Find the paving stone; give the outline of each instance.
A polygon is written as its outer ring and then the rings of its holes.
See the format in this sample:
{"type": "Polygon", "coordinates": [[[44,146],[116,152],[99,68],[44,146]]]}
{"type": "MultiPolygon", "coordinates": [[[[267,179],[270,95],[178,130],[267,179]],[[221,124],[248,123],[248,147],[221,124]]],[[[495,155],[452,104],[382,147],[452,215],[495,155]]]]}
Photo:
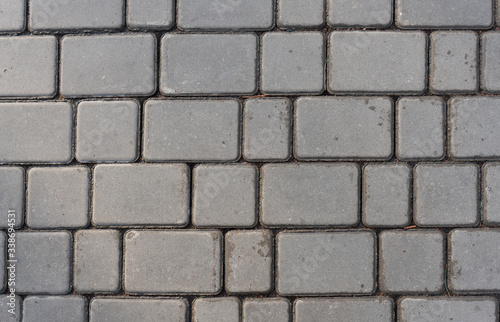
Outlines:
{"type": "Polygon", "coordinates": [[[127,0],[127,24],[130,29],[159,29],[166,30],[172,28],[174,24],[175,6],[174,0],[127,0]]]}
{"type": "Polygon", "coordinates": [[[500,247],[500,231],[496,229],[455,229],[449,234],[448,245],[449,249],[448,254],[448,287],[452,292],[461,293],[498,293],[500,289],[500,254],[498,250],[500,247]]]}
{"type": "Polygon", "coordinates": [[[404,231],[394,230],[390,231],[386,230],[381,233],[379,239],[379,288],[384,293],[398,293],[411,294],[415,293],[430,294],[440,293],[444,290],[445,282],[445,236],[440,230],[422,230],[404,231]]]}
{"type": "Polygon", "coordinates": [[[56,91],[57,57],[57,39],[53,36],[20,36],[14,37],[8,36],[0,37],[0,97],[51,97],[55,95],[56,91]]]}
{"type": "Polygon", "coordinates": [[[224,297],[222,298],[198,298],[193,301],[192,322],[210,322],[214,321],[223,322],[240,322],[240,302],[238,298],[234,297],[224,297]]]}
{"type": "Polygon", "coordinates": [[[184,164],[143,164],[97,165],[94,169],[93,204],[93,216],[92,221],[94,225],[103,226],[186,226],[189,221],[189,178],[190,174],[188,166],[184,164]]]}
{"type": "Polygon", "coordinates": [[[41,321],[62,322],[86,322],[86,300],[84,297],[77,295],[69,295],[67,296],[29,296],[24,299],[23,306],[23,322],[37,322],[41,321]]]}
{"type": "Polygon", "coordinates": [[[322,26],[325,22],[325,0],[277,0],[277,25],[281,28],[306,28],[313,27],[317,28],[322,26]]]}
{"type": "Polygon", "coordinates": [[[500,119],[500,99],[496,97],[453,97],[449,103],[449,154],[452,159],[479,159],[483,160],[500,158],[500,128],[497,123],[500,119]]]}
{"type": "Polygon", "coordinates": [[[497,226],[500,225],[500,163],[488,163],[484,165],[482,173],[483,182],[482,187],[482,220],[484,224],[489,225],[493,225],[497,226]]]}
{"type": "Polygon", "coordinates": [[[460,164],[449,164],[420,164],[415,167],[414,172],[414,209],[413,218],[415,223],[419,226],[471,226],[476,225],[479,221],[479,206],[478,202],[479,194],[479,169],[477,165],[468,163],[460,164]]]}
{"type": "MultiPolygon", "coordinates": [[[[9,290],[8,285],[10,281],[10,270],[5,268],[9,266],[10,262],[7,262],[8,257],[7,242],[7,236],[4,231],[0,231],[0,290],[5,290],[5,289],[9,290]]],[[[12,237],[12,232],[11,235],[12,237]]]]}
{"type": "Polygon", "coordinates": [[[298,226],[303,227],[326,226],[355,226],[359,220],[359,169],[357,165],[352,163],[325,163],[321,164],[268,164],[263,166],[261,170],[261,195],[260,206],[261,224],[268,226],[298,226]]]}
{"type": "Polygon", "coordinates": [[[4,295],[0,295],[0,320],[4,322],[20,322],[22,315],[22,298],[17,295],[11,296],[11,293],[9,293],[4,295]]]}
{"type": "Polygon", "coordinates": [[[227,293],[266,293],[270,292],[272,288],[273,266],[273,236],[270,230],[255,230],[251,231],[230,231],[226,234],[225,241],[225,285],[227,293]]]}
{"type": "Polygon", "coordinates": [[[179,29],[184,30],[265,30],[273,29],[274,21],[274,0],[255,0],[251,2],[240,0],[177,0],[177,24],[179,29]]]}
{"type": "Polygon", "coordinates": [[[485,32],[481,34],[481,64],[480,62],[481,70],[481,76],[480,81],[481,85],[481,89],[488,93],[500,93],[500,70],[498,67],[500,63],[500,56],[499,52],[500,46],[500,32],[485,32]]]}
{"type": "Polygon", "coordinates": [[[459,93],[474,93],[478,88],[478,37],[476,33],[471,31],[465,31],[463,32],[433,32],[430,37],[431,46],[430,57],[430,74],[429,83],[430,91],[438,94],[459,93]]]}
{"type": "Polygon", "coordinates": [[[246,100],[244,105],[243,126],[243,156],[248,161],[285,161],[289,159],[291,155],[290,147],[291,143],[291,104],[290,100],[286,98],[268,99],[262,99],[258,98],[246,100]]]}
{"type": "Polygon", "coordinates": [[[353,27],[375,27],[379,28],[391,25],[393,12],[393,0],[328,0],[327,4],[328,10],[328,25],[335,27],[344,27],[348,26],[353,27]]]}
{"type": "Polygon", "coordinates": [[[328,295],[351,294],[369,294],[375,291],[376,257],[376,247],[375,234],[371,231],[353,231],[315,232],[282,232],[277,235],[277,268],[276,291],[282,295],[328,295]]]}
{"type": "Polygon", "coordinates": [[[393,153],[393,107],[392,100],[386,97],[302,97],[295,101],[294,130],[294,154],[297,159],[302,160],[368,159],[389,159],[393,153]]]}
{"type": "Polygon", "coordinates": [[[222,286],[222,234],[217,230],[178,230],[160,231],[148,230],[146,231],[128,231],[124,237],[124,288],[127,293],[136,294],[215,294],[220,293],[222,286]],[[148,274],[143,274],[147,268],[148,274]]]}
{"type": "Polygon", "coordinates": [[[0,32],[22,32],[25,28],[25,22],[26,0],[0,0],[0,8],[2,8],[0,11],[0,32]]]}
{"type": "Polygon", "coordinates": [[[134,101],[83,101],[78,104],[76,127],[76,159],[80,162],[108,162],[112,161],[123,162],[132,162],[136,160],[138,156],[138,147],[139,107],[138,102],[134,101]]]}
{"type": "Polygon", "coordinates": [[[89,222],[89,205],[90,171],[87,167],[78,166],[74,167],[55,167],[31,168],[28,172],[27,195],[27,211],[26,224],[31,228],[39,229],[54,228],[74,228],[87,226],[89,222]]]}
{"type": "Polygon", "coordinates": [[[147,161],[191,161],[195,162],[206,161],[237,161],[240,156],[240,121],[241,107],[239,102],[235,100],[148,100],[145,105],[144,115],[143,158],[147,161]]]}
{"type": "Polygon", "coordinates": [[[324,35],[320,32],[296,32],[292,33],[280,32],[272,32],[264,34],[262,38],[261,68],[260,86],[263,93],[270,94],[280,94],[293,93],[294,95],[303,93],[316,94],[322,93],[325,88],[324,81],[325,73],[324,69],[325,43],[324,35]]]}
{"type": "Polygon", "coordinates": [[[193,198],[192,202],[193,206],[192,220],[194,225],[198,227],[253,227],[257,222],[257,191],[258,177],[257,168],[252,165],[233,164],[235,165],[199,165],[194,168],[193,173],[193,198]]]}
{"type": "Polygon", "coordinates": [[[155,70],[156,42],[155,38],[152,34],[136,33],[132,34],[119,34],[83,36],[78,35],[66,36],[61,40],[61,55],[60,92],[65,97],[100,96],[147,96],[153,94],[156,89],[156,74],[155,70]]]}
{"type": "Polygon", "coordinates": [[[107,321],[113,321],[118,320],[124,322],[149,321],[170,321],[187,322],[188,310],[188,305],[186,299],[140,298],[113,298],[95,297],[90,303],[89,316],[90,314],[90,322],[107,321]]]}
{"type": "Polygon", "coordinates": [[[281,298],[265,298],[257,299],[253,298],[249,298],[244,300],[243,305],[243,322],[264,322],[268,321],[279,322],[286,322],[290,321],[290,303],[287,299],[281,298]]]}
{"type": "Polygon", "coordinates": [[[24,211],[25,177],[24,171],[22,167],[0,167],[0,228],[19,228],[23,223],[24,211]]]}
{"type": "Polygon", "coordinates": [[[418,94],[423,92],[426,88],[427,52],[427,42],[425,33],[418,31],[409,32],[393,31],[335,31],[330,34],[328,66],[329,73],[328,90],[332,93],[399,93],[418,94]]]}
{"type": "Polygon", "coordinates": [[[409,225],[411,221],[410,214],[410,207],[411,193],[410,189],[411,179],[411,170],[408,164],[400,163],[389,163],[385,164],[368,164],[363,168],[362,201],[362,217],[364,225],[371,227],[403,227],[409,225]]]}
{"type": "Polygon", "coordinates": [[[395,15],[396,19],[396,25],[401,28],[448,29],[488,29],[493,23],[493,1],[489,0],[479,0],[475,1],[463,0],[422,0],[418,1],[408,0],[396,0],[396,11],[395,15]]]}
{"type": "Polygon", "coordinates": [[[388,322],[393,321],[393,302],[391,298],[385,297],[373,297],[371,298],[327,298],[297,299],[294,304],[295,308],[295,322],[310,322],[327,321],[348,322],[359,321],[388,322]]]}
{"type": "Polygon", "coordinates": [[[396,155],[399,160],[438,160],[445,157],[446,131],[446,113],[444,100],[442,98],[430,97],[403,97],[398,100],[396,106],[396,155]]]}
{"type": "Polygon", "coordinates": [[[72,241],[70,233],[66,231],[48,232],[24,232],[16,232],[16,290],[17,294],[64,294],[69,292],[71,288],[71,253],[72,241]]]}
{"type": "Polygon", "coordinates": [[[109,292],[118,292],[120,288],[121,262],[121,233],[117,230],[80,230],[75,233],[74,262],[74,287],[77,292],[82,293],[109,292]]]}
{"type": "Polygon", "coordinates": [[[165,95],[221,95],[254,94],[257,89],[257,36],[253,34],[165,34],[161,41],[161,53],[160,90],[165,95]]]}
{"type": "Polygon", "coordinates": [[[106,1],[96,0],[74,1],[60,0],[53,1],[41,0],[29,0],[29,30],[42,31],[50,30],[54,31],[84,29],[82,30],[109,29],[119,29],[123,26],[124,4],[125,0],[108,0],[106,1]]]}
{"type": "Polygon", "coordinates": [[[498,303],[495,298],[487,297],[441,297],[415,298],[407,297],[400,300],[398,304],[398,321],[404,322],[417,321],[447,321],[460,322],[477,321],[492,322],[497,321],[498,311],[498,303]]]}

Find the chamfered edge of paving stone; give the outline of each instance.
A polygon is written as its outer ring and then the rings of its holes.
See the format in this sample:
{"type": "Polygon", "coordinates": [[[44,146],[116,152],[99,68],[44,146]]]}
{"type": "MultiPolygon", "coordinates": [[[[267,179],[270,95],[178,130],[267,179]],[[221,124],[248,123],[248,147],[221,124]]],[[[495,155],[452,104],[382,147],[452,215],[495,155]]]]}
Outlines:
{"type": "MultiPolygon", "coordinates": [[[[487,178],[488,178],[487,174],[490,167],[500,167],[500,162],[491,162],[483,164],[481,168],[481,172],[482,176],[480,184],[481,186],[481,222],[486,225],[493,226],[500,226],[500,221],[488,220],[488,212],[489,214],[488,205],[488,200],[486,197],[487,191],[486,193],[487,187],[487,178]]],[[[500,181],[500,177],[496,179],[500,181]]],[[[500,191],[496,192],[500,194],[500,191]]]]}

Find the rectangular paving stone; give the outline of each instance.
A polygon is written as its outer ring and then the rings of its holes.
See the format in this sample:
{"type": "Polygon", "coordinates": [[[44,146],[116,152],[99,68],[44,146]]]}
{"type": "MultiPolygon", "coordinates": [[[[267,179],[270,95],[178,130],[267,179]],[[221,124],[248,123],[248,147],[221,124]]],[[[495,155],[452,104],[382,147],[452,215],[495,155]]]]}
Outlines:
{"type": "Polygon", "coordinates": [[[143,157],[146,161],[191,161],[195,162],[210,161],[237,161],[240,156],[240,123],[241,107],[239,101],[235,100],[150,100],[145,103],[144,114],[143,157]]]}
{"type": "Polygon", "coordinates": [[[375,234],[371,231],[353,231],[315,232],[282,232],[277,235],[277,253],[276,290],[281,295],[329,295],[352,294],[370,294],[375,291],[376,259],[376,247],[375,234]]]}
{"type": "Polygon", "coordinates": [[[387,97],[300,97],[295,101],[294,130],[294,156],[300,160],[311,160],[362,159],[373,160],[378,159],[382,160],[391,158],[393,154],[393,107],[392,100],[387,97]]]}
{"type": "Polygon", "coordinates": [[[165,34],[161,39],[160,78],[160,91],[165,95],[223,95],[254,94],[257,89],[257,35],[253,34],[165,34]]]}
{"type": "Polygon", "coordinates": [[[487,225],[493,225],[497,226],[500,225],[500,163],[488,163],[483,166],[482,171],[482,222],[487,225]]]}
{"type": "Polygon", "coordinates": [[[26,0],[0,0],[0,8],[2,8],[0,11],[0,32],[22,32],[25,28],[26,4],[26,0]]]}
{"type": "Polygon", "coordinates": [[[389,26],[392,22],[393,8],[393,0],[328,0],[327,4],[328,12],[328,24],[333,27],[375,27],[380,28],[389,26]]]}
{"type": "Polygon", "coordinates": [[[287,299],[283,298],[246,298],[243,303],[243,322],[265,322],[269,321],[278,322],[286,322],[290,321],[290,303],[287,299]]]}
{"type": "Polygon", "coordinates": [[[8,292],[8,294],[0,295],[0,320],[4,322],[20,322],[22,317],[22,307],[23,301],[21,297],[8,292]]]}
{"type": "Polygon", "coordinates": [[[393,302],[391,298],[385,297],[370,297],[366,298],[325,298],[297,299],[294,304],[294,322],[312,322],[325,321],[348,322],[358,321],[389,322],[393,322],[393,302]]]}
{"type": "Polygon", "coordinates": [[[240,302],[238,298],[234,297],[222,297],[217,298],[198,298],[193,301],[192,306],[192,322],[210,322],[214,321],[221,322],[240,322],[240,302]]]}
{"type": "Polygon", "coordinates": [[[500,93],[500,71],[498,67],[500,63],[500,56],[499,52],[500,46],[500,32],[495,32],[491,31],[489,32],[485,32],[481,34],[480,46],[481,50],[481,58],[480,67],[481,76],[480,81],[482,90],[488,93],[500,93]]]}
{"type": "Polygon", "coordinates": [[[55,95],[57,90],[57,48],[57,39],[53,36],[18,36],[14,37],[8,36],[0,37],[0,97],[51,97],[55,95]]]}
{"type": "Polygon", "coordinates": [[[152,34],[140,33],[120,34],[86,36],[74,35],[64,36],[61,41],[61,57],[60,92],[62,96],[69,97],[102,96],[148,96],[154,93],[156,89],[156,74],[155,70],[156,52],[156,39],[152,34]]]}
{"type": "Polygon", "coordinates": [[[265,226],[275,227],[279,226],[298,227],[345,226],[355,226],[359,220],[359,167],[353,163],[338,163],[304,164],[266,164],[261,169],[260,223],[265,226]]]}
{"type": "Polygon", "coordinates": [[[190,187],[189,183],[190,171],[186,164],[136,164],[98,165],[94,168],[93,197],[93,214],[92,221],[95,226],[186,226],[189,221],[189,203],[190,187]]]}
{"type": "Polygon", "coordinates": [[[434,29],[488,29],[493,23],[493,0],[478,0],[474,1],[464,0],[421,0],[417,1],[411,0],[396,0],[396,11],[395,15],[396,19],[396,25],[400,28],[415,29],[413,28],[434,29]]]}
{"type": "Polygon", "coordinates": [[[425,33],[418,31],[405,32],[397,31],[333,31],[329,37],[328,62],[328,89],[330,93],[397,93],[418,94],[424,92],[426,88],[427,52],[427,41],[425,33]]]}
{"type": "Polygon", "coordinates": [[[277,25],[281,28],[320,28],[325,22],[325,0],[277,0],[277,25]]]}
{"type": "Polygon", "coordinates": [[[10,262],[6,262],[9,258],[8,248],[7,243],[12,244],[11,242],[15,240],[11,238],[12,234],[11,232],[9,238],[10,242],[6,241],[8,237],[4,231],[0,231],[0,290],[4,291],[5,290],[10,291],[9,283],[12,282],[11,277],[11,271],[9,267],[10,262]]]}
{"type": "Polygon", "coordinates": [[[12,103],[0,103],[0,118],[2,121],[2,127],[0,127],[0,163],[69,163],[72,158],[72,137],[73,113],[71,104],[66,102],[14,102],[12,103]]]}
{"type": "Polygon", "coordinates": [[[127,24],[130,29],[135,29],[139,30],[144,29],[158,29],[167,30],[173,28],[175,17],[175,0],[127,0],[127,24]]]}
{"type": "Polygon", "coordinates": [[[117,230],[100,230],[80,230],[75,233],[74,260],[74,288],[78,293],[114,292],[118,292],[120,288],[121,263],[121,233],[117,230]]]}
{"type": "Polygon", "coordinates": [[[87,301],[83,296],[75,295],[69,295],[67,296],[29,296],[24,299],[23,304],[23,322],[37,322],[41,321],[64,322],[86,322],[87,301]]]}
{"type": "Polygon", "coordinates": [[[124,236],[124,290],[130,294],[216,294],[220,292],[222,287],[222,233],[217,230],[177,230],[161,231],[149,230],[145,231],[133,230],[127,232],[124,236]],[[147,269],[148,274],[144,274],[147,269]]]}
{"type": "Polygon", "coordinates": [[[22,167],[0,167],[0,228],[18,228],[22,226],[24,216],[25,174],[22,167]]]}

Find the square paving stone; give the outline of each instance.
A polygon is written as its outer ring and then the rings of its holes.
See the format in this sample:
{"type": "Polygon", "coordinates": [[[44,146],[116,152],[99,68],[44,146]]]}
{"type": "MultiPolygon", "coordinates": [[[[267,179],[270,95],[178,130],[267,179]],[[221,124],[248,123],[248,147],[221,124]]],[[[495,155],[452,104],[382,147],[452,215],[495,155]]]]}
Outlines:
{"type": "Polygon", "coordinates": [[[3,8],[0,12],[0,32],[22,32],[25,28],[26,4],[26,0],[0,0],[0,8],[3,8]]]}
{"type": "Polygon", "coordinates": [[[236,164],[234,165],[199,165],[194,168],[193,173],[193,196],[192,205],[193,209],[192,218],[193,224],[198,227],[253,227],[257,222],[257,191],[258,177],[257,168],[252,165],[246,165],[236,164]]]}
{"type": "Polygon", "coordinates": [[[403,231],[393,230],[391,231],[384,231],[380,234],[379,241],[379,278],[380,288],[383,293],[396,293],[411,294],[415,293],[430,294],[440,293],[444,290],[445,280],[445,236],[441,231],[435,230],[425,230],[403,231]]]}
{"type": "Polygon", "coordinates": [[[448,241],[448,287],[452,292],[461,293],[498,293],[500,289],[500,248],[500,230],[496,229],[455,229],[449,234],[448,241]]]}
{"type": "Polygon", "coordinates": [[[447,163],[449,164],[419,164],[414,169],[414,222],[419,226],[473,226],[479,223],[479,169],[477,165],[468,163],[460,164],[447,163]]]}
{"type": "Polygon", "coordinates": [[[325,71],[324,61],[325,59],[325,39],[323,34],[319,32],[296,32],[292,33],[280,32],[271,32],[265,34],[262,38],[261,62],[260,73],[261,71],[260,84],[262,92],[269,94],[280,94],[293,93],[294,95],[303,93],[316,94],[322,93],[325,87],[324,83],[325,71]]]}
{"type": "Polygon", "coordinates": [[[69,295],[67,296],[29,296],[24,299],[23,304],[23,322],[38,322],[42,321],[61,322],[86,322],[86,316],[87,306],[85,297],[74,295],[69,295]]]}
{"type": "Polygon", "coordinates": [[[261,224],[268,226],[297,226],[302,227],[335,226],[355,226],[359,220],[359,167],[353,163],[324,163],[322,164],[268,164],[262,167],[261,182],[260,214],[261,224]]]}
{"type": "Polygon", "coordinates": [[[139,106],[137,101],[83,101],[78,104],[76,126],[76,159],[80,162],[132,162],[136,160],[138,156],[138,146],[139,106]]]}
{"type": "Polygon", "coordinates": [[[24,212],[25,178],[25,174],[22,167],[0,167],[0,228],[19,228],[23,223],[24,212]]]}
{"type": "Polygon", "coordinates": [[[220,298],[198,298],[193,301],[192,308],[192,322],[211,322],[215,321],[220,322],[240,322],[240,302],[238,298],[234,297],[224,297],[220,298]]]}
{"type": "Polygon", "coordinates": [[[489,225],[493,225],[497,226],[500,225],[500,163],[488,163],[484,165],[483,169],[482,200],[483,198],[482,207],[482,220],[484,224],[489,225]]]}
{"type": "Polygon", "coordinates": [[[308,27],[319,28],[325,23],[325,0],[277,0],[277,25],[281,28],[310,28],[308,27]]]}
{"type": "Polygon", "coordinates": [[[369,294],[375,291],[376,261],[376,247],[375,234],[371,231],[352,231],[316,232],[282,232],[277,235],[277,253],[276,290],[281,295],[329,295],[352,294],[369,294]]]}
{"type": "Polygon", "coordinates": [[[420,31],[405,32],[397,31],[335,31],[330,34],[328,66],[328,90],[332,93],[400,93],[417,94],[421,93],[426,89],[427,51],[427,39],[426,34],[420,31]]]}
{"type": "Polygon", "coordinates": [[[240,128],[241,106],[238,100],[148,100],[145,105],[144,115],[143,158],[147,161],[190,161],[194,162],[211,161],[237,161],[240,156],[240,128]]]}
{"type": "Polygon", "coordinates": [[[99,226],[184,226],[188,224],[190,211],[189,206],[190,187],[189,183],[190,171],[187,165],[183,164],[143,164],[97,165],[94,169],[93,196],[93,224],[99,226]]]}
{"type": "Polygon", "coordinates": [[[0,320],[3,322],[20,322],[22,317],[22,304],[23,300],[20,296],[16,295],[11,296],[9,291],[8,294],[0,295],[0,320]]]}
{"type": "Polygon", "coordinates": [[[165,95],[223,95],[254,94],[257,89],[257,36],[253,34],[165,34],[161,39],[160,78],[160,90],[165,95]]]}
{"type": "Polygon", "coordinates": [[[72,239],[70,233],[66,231],[50,232],[23,232],[16,232],[16,293],[21,294],[65,294],[69,292],[71,288],[71,257],[72,239]]]}
{"type": "Polygon", "coordinates": [[[158,29],[167,30],[173,28],[175,17],[175,0],[127,0],[127,24],[130,29],[135,29],[139,30],[144,29],[158,29]]]}
{"type": "Polygon", "coordinates": [[[159,231],[151,230],[143,231],[137,230],[127,232],[124,236],[124,290],[131,294],[216,294],[220,292],[222,287],[222,234],[217,230],[179,230],[159,231]],[[147,269],[148,274],[144,274],[147,269]]]}
{"type": "Polygon", "coordinates": [[[500,68],[498,67],[500,63],[500,32],[485,32],[481,34],[481,64],[480,62],[481,70],[481,76],[480,81],[481,85],[481,89],[488,93],[500,93],[500,68]]]}
{"type": "Polygon", "coordinates": [[[243,305],[243,322],[265,322],[269,321],[278,322],[286,322],[290,321],[290,303],[287,299],[283,298],[271,298],[253,299],[249,298],[244,300],[243,305]]]}
{"type": "Polygon", "coordinates": [[[379,28],[391,25],[393,12],[393,0],[328,0],[328,24],[333,27],[375,27],[379,28]]]}

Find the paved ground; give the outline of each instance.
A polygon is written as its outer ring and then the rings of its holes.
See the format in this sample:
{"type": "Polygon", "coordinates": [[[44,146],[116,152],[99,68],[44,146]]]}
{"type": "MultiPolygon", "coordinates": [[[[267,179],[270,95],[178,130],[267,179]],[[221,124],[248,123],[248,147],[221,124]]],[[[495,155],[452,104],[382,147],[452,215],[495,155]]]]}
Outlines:
{"type": "Polygon", "coordinates": [[[0,321],[65,322],[69,321],[320,322],[460,321],[499,322],[500,276],[500,100],[500,11],[495,0],[53,0],[0,0],[0,293],[0,321]]]}

